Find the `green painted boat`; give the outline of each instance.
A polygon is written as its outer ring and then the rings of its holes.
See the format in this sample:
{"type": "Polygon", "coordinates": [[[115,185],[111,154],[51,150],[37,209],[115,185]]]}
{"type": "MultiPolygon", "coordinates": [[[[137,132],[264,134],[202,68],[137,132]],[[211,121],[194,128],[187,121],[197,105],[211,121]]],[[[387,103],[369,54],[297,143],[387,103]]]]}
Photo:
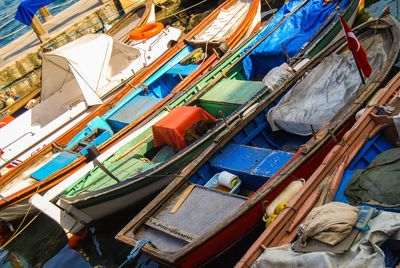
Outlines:
{"type": "MultiPolygon", "coordinates": [[[[59,204],[67,206],[71,205],[81,210],[92,219],[97,219],[139,202],[144,198],[159,191],[169,183],[175,172],[184,167],[206,148],[214,142],[214,137],[228,128],[239,118],[243,115],[243,105],[248,108],[244,114],[251,112],[254,107],[247,107],[248,102],[268,99],[271,91],[260,81],[246,81],[242,61],[247,56],[270,36],[276,33],[285,22],[305,6],[312,4],[312,0],[297,0],[284,5],[293,5],[290,12],[276,23],[277,15],[271,20],[270,24],[249,39],[236,50],[226,54],[219,64],[197,82],[152,115],[148,117],[146,121],[107,151],[96,158],[96,163],[90,163],[44,195],[44,199],[52,201],[60,198],[59,204]],[[154,148],[153,144],[152,125],[161,119],[166,117],[170,111],[179,106],[189,106],[200,106],[208,112],[218,118],[218,123],[202,137],[179,152],[170,146],[165,146],[154,148]]],[[[328,44],[336,38],[341,26],[335,14],[329,15],[321,27],[306,40],[310,47],[300,50],[291,65],[296,72],[305,65],[313,66],[319,59],[311,60],[317,51],[326,49],[324,44],[328,44]],[[310,60],[313,64],[306,63],[310,60]]],[[[343,9],[344,16],[351,24],[354,20],[358,7],[358,1],[352,0],[343,9]]],[[[31,200],[34,205],[40,207],[36,202],[31,200]]]]}

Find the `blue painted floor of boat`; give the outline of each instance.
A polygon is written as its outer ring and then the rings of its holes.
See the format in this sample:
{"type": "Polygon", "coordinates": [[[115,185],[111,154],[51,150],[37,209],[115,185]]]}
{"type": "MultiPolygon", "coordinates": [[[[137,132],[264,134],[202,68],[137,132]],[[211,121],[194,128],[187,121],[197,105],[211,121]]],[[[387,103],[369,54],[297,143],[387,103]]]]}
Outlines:
{"type": "MultiPolygon", "coordinates": [[[[125,259],[130,252],[131,248],[119,242],[114,239],[115,235],[125,226],[141,208],[133,209],[129,209],[118,214],[103,220],[96,226],[97,230],[96,236],[100,246],[103,256],[99,256],[95,247],[91,239],[86,242],[80,255],[75,252],[65,249],[66,239],[61,229],[53,222],[42,216],[25,232],[23,236],[17,239],[6,248],[14,254],[13,261],[19,261],[20,267],[27,267],[27,262],[33,266],[37,265],[42,266],[52,257],[58,253],[57,259],[68,260],[70,267],[87,267],[84,260],[89,261],[92,266],[103,267],[118,267],[125,259]],[[71,266],[72,262],[75,266],[71,266]]],[[[249,247],[261,233],[263,229],[258,229],[253,232],[242,242],[237,245],[229,251],[207,265],[207,267],[215,267],[217,266],[232,267],[241,257],[249,247]]],[[[372,1],[366,0],[366,6],[365,11],[375,16],[379,15],[385,6],[390,6],[392,14],[400,20],[400,3],[396,0],[388,0],[372,1]]],[[[134,262],[127,267],[158,267],[159,265],[153,261],[142,255],[134,262]]],[[[0,267],[12,267],[4,265],[5,250],[0,253],[0,267]]],[[[57,267],[68,267],[62,266],[64,262],[59,262],[57,267]]],[[[7,0],[0,0],[0,4],[4,4],[7,0]]],[[[47,267],[54,267],[50,261],[47,267]]]]}

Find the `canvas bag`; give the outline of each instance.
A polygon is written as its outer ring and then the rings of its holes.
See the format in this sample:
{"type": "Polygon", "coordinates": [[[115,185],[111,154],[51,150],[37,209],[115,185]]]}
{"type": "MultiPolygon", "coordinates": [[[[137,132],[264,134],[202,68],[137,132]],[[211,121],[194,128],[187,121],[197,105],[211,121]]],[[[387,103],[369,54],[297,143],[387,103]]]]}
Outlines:
{"type": "Polygon", "coordinates": [[[300,240],[301,244],[306,244],[308,239],[314,239],[328,244],[334,246],[340,242],[348,236],[352,230],[358,219],[358,208],[339,202],[332,202],[313,209],[307,216],[304,222],[301,226],[301,231],[300,240]]]}

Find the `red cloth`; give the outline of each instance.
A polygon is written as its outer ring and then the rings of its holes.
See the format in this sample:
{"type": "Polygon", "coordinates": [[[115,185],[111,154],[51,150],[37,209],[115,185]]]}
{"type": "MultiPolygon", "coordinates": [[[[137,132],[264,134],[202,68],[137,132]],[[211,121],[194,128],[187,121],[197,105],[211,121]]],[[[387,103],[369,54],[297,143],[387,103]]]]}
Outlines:
{"type": "Polygon", "coordinates": [[[171,111],[167,116],[159,121],[153,125],[152,129],[153,133],[153,139],[154,147],[157,147],[166,144],[170,145],[180,150],[186,147],[185,136],[186,131],[192,126],[196,123],[202,120],[210,120],[215,123],[217,120],[211,115],[207,112],[201,108],[192,106],[179,106],[171,111]]]}
{"type": "Polygon", "coordinates": [[[344,30],[349,49],[352,51],[356,62],[358,66],[361,70],[365,77],[370,77],[371,73],[372,73],[372,69],[368,61],[367,55],[360,43],[344,19],[341,15],[339,15],[342,26],[344,30]]]}

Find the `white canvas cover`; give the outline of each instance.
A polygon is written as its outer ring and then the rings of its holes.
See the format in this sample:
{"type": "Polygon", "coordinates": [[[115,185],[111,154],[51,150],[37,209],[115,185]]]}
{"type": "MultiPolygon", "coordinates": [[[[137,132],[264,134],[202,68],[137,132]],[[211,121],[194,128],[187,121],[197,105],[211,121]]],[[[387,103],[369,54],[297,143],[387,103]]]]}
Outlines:
{"type": "Polygon", "coordinates": [[[32,122],[37,123],[43,126],[47,124],[76,105],[82,105],[91,106],[101,104],[103,96],[119,84],[132,75],[133,66],[141,55],[137,49],[115,41],[110,36],[103,34],[91,34],[82,37],[64,46],[43,55],[42,64],[42,80],[41,103],[32,110],[32,122]]]}
{"type": "Polygon", "coordinates": [[[42,101],[46,100],[56,92],[64,89],[73,90],[75,91],[74,86],[78,85],[80,91],[88,106],[94,105],[102,103],[101,98],[109,89],[105,87],[118,77],[120,73],[130,66],[131,62],[140,56],[140,52],[136,49],[113,40],[111,37],[105,34],[91,34],[82,37],[66,45],[51,52],[43,54],[42,65],[42,86],[41,97],[42,101]]]}

